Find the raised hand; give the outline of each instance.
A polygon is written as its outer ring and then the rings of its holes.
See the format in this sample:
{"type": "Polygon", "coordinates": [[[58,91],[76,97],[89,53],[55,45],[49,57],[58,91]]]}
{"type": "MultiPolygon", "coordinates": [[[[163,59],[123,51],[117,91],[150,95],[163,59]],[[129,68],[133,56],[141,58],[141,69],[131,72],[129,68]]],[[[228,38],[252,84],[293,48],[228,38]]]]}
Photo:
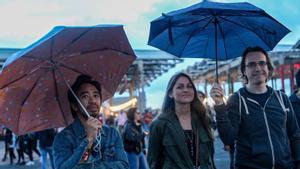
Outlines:
{"type": "Polygon", "coordinates": [[[214,83],[210,91],[210,95],[214,101],[216,105],[220,105],[224,103],[223,98],[224,95],[222,87],[221,88],[220,84],[214,83]]]}
{"type": "Polygon", "coordinates": [[[84,126],[85,127],[85,131],[87,136],[87,138],[89,141],[88,149],[89,148],[91,148],[94,141],[98,133],[101,129],[102,127],[102,123],[97,119],[93,117],[89,117],[86,122],[84,126]]]}

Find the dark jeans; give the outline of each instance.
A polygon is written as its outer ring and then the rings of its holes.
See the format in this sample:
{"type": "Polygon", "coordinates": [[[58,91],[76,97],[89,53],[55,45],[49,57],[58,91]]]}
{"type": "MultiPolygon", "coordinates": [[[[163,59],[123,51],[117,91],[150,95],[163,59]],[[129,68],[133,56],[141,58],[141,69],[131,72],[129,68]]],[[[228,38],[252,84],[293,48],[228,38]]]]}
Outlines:
{"type": "Polygon", "coordinates": [[[232,145],[230,145],[230,149],[229,153],[230,157],[230,169],[235,169],[235,159],[234,155],[235,151],[235,147],[234,144],[232,145]]]}
{"type": "Polygon", "coordinates": [[[17,149],[18,155],[18,162],[19,164],[25,162],[24,154],[24,150],[22,149],[17,149]]]}
{"type": "Polygon", "coordinates": [[[14,149],[12,148],[8,148],[10,159],[10,164],[13,164],[13,161],[16,157],[14,153],[14,149]]]}
{"type": "Polygon", "coordinates": [[[47,158],[47,154],[49,154],[50,160],[51,165],[52,169],[56,169],[54,167],[53,158],[52,151],[52,147],[46,147],[42,148],[40,147],[41,156],[42,158],[41,163],[42,169],[46,169],[47,158]]]}
{"type": "Polygon", "coordinates": [[[141,152],[138,154],[137,154],[134,152],[127,152],[127,155],[129,163],[129,168],[132,169],[148,169],[148,168],[145,156],[143,152],[141,152]]]}

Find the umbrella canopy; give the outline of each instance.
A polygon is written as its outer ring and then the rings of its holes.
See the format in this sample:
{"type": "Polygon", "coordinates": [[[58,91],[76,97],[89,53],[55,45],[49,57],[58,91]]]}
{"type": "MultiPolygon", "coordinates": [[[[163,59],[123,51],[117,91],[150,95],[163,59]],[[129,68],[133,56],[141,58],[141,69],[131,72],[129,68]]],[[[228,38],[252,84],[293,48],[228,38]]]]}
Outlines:
{"type": "Polygon", "coordinates": [[[5,125],[18,135],[50,128],[65,126],[71,123],[73,119],[71,114],[67,97],[68,85],[72,85],[75,81],[78,75],[83,74],[89,75],[101,83],[103,100],[112,97],[120,82],[129,67],[135,59],[135,55],[130,45],[122,26],[118,25],[100,25],[91,27],[56,27],[46,35],[35,43],[9,57],[4,64],[3,70],[0,75],[0,123],[5,125]]]}
{"type": "Polygon", "coordinates": [[[218,60],[225,60],[241,56],[244,49],[250,46],[259,46],[268,51],[273,49],[276,45],[290,30],[281,24],[269,15],[263,10],[251,4],[245,2],[241,3],[222,3],[216,2],[204,1],[192,6],[165,14],[151,22],[150,32],[148,44],[179,57],[194,58],[208,58],[218,60]]]}

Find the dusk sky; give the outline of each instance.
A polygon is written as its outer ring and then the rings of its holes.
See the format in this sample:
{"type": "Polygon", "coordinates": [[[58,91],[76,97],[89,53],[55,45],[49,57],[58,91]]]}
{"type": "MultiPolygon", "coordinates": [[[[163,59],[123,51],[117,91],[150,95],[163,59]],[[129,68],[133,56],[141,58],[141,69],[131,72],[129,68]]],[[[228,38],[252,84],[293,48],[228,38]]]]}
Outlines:
{"type": "MultiPolygon", "coordinates": [[[[26,47],[37,40],[49,31],[55,26],[60,25],[73,25],[88,26],[102,24],[123,24],[129,40],[134,49],[154,49],[147,45],[150,22],[164,13],[186,7],[202,1],[196,0],[25,0],[0,0],[0,14],[1,18],[0,35],[0,48],[22,48],[26,47]]],[[[279,44],[295,44],[300,38],[300,0],[249,0],[248,2],[253,4],[261,8],[292,31],[279,44]]],[[[172,74],[183,69],[188,65],[191,65],[195,60],[187,60],[182,64],[177,66],[166,74],[160,77],[151,84],[151,86],[146,88],[147,100],[147,106],[155,108],[160,108],[167,82],[172,74]]],[[[222,2],[242,2],[231,0],[222,0],[222,2]]]]}

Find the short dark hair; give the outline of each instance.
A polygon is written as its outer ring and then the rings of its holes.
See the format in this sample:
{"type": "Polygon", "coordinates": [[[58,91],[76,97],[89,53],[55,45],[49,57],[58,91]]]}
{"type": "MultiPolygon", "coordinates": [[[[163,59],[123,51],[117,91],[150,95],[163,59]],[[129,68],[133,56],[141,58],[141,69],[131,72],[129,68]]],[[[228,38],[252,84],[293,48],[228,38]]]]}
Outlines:
{"type": "Polygon", "coordinates": [[[299,69],[296,74],[295,77],[296,81],[296,85],[299,89],[300,85],[300,69],[299,69]]]}
{"type": "MultiPolygon", "coordinates": [[[[93,85],[98,90],[100,95],[100,99],[102,100],[101,88],[101,84],[97,81],[92,79],[90,76],[86,75],[79,75],[76,80],[71,87],[71,88],[75,94],[79,94],[76,92],[78,92],[83,84],[88,84],[86,83],[93,85]]],[[[77,116],[76,112],[73,109],[71,105],[73,104],[78,105],[78,103],[74,95],[72,94],[71,90],[68,90],[68,99],[70,106],[71,111],[73,118],[76,118],[77,116]]]]}
{"type": "Polygon", "coordinates": [[[134,121],[134,116],[137,111],[137,109],[135,106],[134,108],[130,108],[127,112],[127,117],[128,121],[134,121]]]}
{"type": "Polygon", "coordinates": [[[248,79],[245,74],[246,64],[245,62],[247,54],[251,52],[261,52],[265,55],[268,69],[269,71],[268,79],[267,80],[271,78],[272,74],[273,74],[274,68],[270,59],[270,58],[267,53],[264,49],[258,46],[253,46],[255,47],[249,47],[245,49],[242,55],[242,59],[240,68],[242,75],[241,77],[246,80],[244,81],[247,83],[248,83],[248,79]]]}

